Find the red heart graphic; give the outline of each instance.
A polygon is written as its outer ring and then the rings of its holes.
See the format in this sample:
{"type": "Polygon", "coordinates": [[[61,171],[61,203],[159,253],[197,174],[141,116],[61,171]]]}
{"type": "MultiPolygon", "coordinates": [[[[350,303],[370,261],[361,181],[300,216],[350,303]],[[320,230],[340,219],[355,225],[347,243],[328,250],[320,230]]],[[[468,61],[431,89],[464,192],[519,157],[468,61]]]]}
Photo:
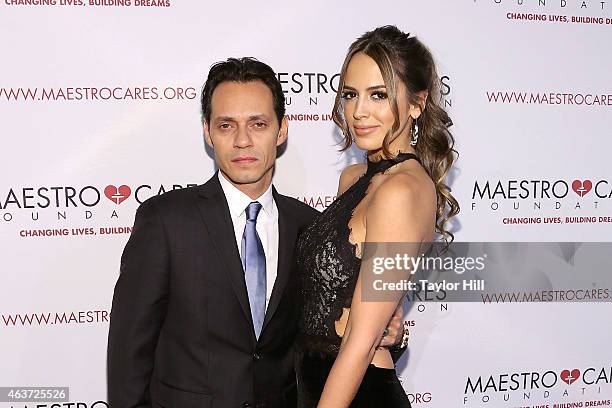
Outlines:
{"type": "Polygon", "coordinates": [[[104,190],[106,197],[117,204],[121,204],[125,200],[131,195],[131,191],[130,187],[126,185],[122,185],[118,188],[113,185],[108,185],[104,190]]]}
{"type": "Polygon", "coordinates": [[[563,381],[570,385],[578,379],[580,375],[580,370],[576,369],[574,369],[571,371],[566,369],[561,372],[560,377],[563,381]]]}
{"type": "Polygon", "coordinates": [[[584,197],[592,188],[592,183],[589,179],[582,181],[577,179],[572,182],[572,187],[573,191],[581,197],[584,197]]]}

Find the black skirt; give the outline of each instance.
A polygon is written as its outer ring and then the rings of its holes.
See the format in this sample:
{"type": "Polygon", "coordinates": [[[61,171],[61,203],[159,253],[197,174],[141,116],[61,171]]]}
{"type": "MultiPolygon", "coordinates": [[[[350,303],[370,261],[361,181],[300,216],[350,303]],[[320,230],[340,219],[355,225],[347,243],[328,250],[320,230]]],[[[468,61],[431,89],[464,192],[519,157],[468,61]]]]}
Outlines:
{"type": "MultiPolygon", "coordinates": [[[[395,369],[380,368],[370,364],[366,371],[359,389],[350,407],[355,408],[369,408],[373,407],[392,408],[411,408],[408,398],[396,374],[395,369]]],[[[298,396],[298,408],[316,408],[320,398],[327,378],[334,362],[334,358],[317,353],[301,353],[297,366],[298,396]]]]}

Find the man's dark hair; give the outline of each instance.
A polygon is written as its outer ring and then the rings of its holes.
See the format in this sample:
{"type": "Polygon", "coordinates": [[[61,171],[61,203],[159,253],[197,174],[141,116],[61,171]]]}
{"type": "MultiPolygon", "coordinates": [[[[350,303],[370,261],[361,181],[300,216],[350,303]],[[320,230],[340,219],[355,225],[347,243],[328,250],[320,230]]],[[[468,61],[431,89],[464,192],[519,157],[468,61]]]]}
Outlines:
{"type": "Polygon", "coordinates": [[[242,82],[261,81],[270,89],[273,99],[274,110],[280,124],[282,119],[285,114],[285,99],[282,87],[271,67],[264,63],[250,57],[244,57],[242,58],[230,58],[225,61],[215,63],[211,68],[201,94],[201,103],[202,119],[210,124],[211,105],[213,92],[220,83],[228,81],[237,82],[242,82]]]}

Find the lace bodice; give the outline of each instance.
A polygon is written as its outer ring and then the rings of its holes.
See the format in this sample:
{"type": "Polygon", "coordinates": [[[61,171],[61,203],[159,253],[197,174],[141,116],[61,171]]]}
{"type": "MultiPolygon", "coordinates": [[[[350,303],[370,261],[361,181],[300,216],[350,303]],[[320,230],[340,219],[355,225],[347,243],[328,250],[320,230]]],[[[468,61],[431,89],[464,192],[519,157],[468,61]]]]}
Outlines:
{"type": "Polygon", "coordinates": [[[341,337],[336,333],[335,322],[341,318],[344,308],[350,308],[353,294],[362,260],[356,254],[356,246],[350,242],[349,222],[355,209],[365,196],[370,182],[374,175],[384,172],[396,164],[409,159],[418,159],[415,155],[408,153],[399,153],[395,159],[367,163],[367,171],[347,190],[342,194],[303,231],[297,241],[297,257],[304,301],[303,311],[300,323],[300,346],[306,350],[336,355],[340,349],[341,337]]]}

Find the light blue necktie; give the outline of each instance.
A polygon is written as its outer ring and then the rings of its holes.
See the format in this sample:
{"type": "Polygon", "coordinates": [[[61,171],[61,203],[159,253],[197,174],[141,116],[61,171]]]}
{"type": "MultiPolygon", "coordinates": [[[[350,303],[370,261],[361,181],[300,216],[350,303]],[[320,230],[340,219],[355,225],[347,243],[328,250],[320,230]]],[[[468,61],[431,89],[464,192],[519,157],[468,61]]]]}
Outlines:
{"type": "Polygon", "coordinates": [[[246,209],[246,223],[241,244],[241,256],[252,317],[256,337],[259,338],[263,324],[265,313],[266,291],[266,262],[265,255],[262,244],[256,229],[256,221],[258,214],[263,206],[258,202],[251,202],[246,209]]]}

